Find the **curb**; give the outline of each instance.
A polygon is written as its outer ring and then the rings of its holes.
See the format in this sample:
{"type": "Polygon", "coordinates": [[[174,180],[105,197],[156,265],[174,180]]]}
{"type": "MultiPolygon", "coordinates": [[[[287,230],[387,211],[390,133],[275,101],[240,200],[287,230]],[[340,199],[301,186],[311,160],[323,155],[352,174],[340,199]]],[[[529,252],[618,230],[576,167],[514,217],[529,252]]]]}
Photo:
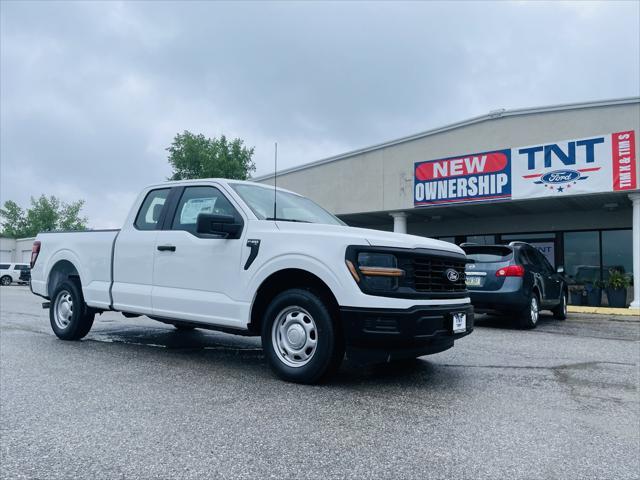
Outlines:
{"type": "Polygon", "coordinates": [[[600,307],[576,306],[569,305],[567,309],[569,313],[580,313],[587,314],[608,315],[632,316],[639,320],[640,320],[640,308],[622,308],[600,307]]]}

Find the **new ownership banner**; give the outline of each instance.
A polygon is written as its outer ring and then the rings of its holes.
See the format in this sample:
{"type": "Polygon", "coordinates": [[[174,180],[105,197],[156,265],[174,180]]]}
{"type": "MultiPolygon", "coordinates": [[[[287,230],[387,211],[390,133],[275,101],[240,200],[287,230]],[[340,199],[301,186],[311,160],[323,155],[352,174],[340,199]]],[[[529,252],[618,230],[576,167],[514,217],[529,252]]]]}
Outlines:
{"type": "Polygon", "coordinates": [[[425,206],[456,203],[469,203],[491,201],[498,199],[522,199],[604,192],[634,190],[638,188],[637,162],[635,148],[635,131],[624,131],[584,138],[485,152],[414,163],[414,206],[425,206]]]}

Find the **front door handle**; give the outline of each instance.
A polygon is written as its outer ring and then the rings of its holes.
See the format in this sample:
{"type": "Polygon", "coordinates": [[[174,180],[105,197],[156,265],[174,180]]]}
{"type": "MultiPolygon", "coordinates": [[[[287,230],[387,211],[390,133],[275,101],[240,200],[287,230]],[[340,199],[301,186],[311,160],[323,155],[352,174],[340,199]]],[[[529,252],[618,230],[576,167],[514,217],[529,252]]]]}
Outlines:
{"type": "Polygon", "coordinates": [[[158,251],[169,251],[174,252],[176,251],[176,247],[172,245],[160,245],[156,247],[158,251]]]}

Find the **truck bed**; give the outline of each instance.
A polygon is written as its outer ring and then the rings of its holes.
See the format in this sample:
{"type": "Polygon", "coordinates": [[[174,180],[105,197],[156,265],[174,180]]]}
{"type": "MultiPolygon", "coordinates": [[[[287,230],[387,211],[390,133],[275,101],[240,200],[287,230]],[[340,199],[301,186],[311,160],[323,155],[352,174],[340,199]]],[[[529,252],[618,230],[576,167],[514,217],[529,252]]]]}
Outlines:
{"type": "Polygon", "coordinates": [[[112,279],[112,258],[114,242],[120,230],[115,228],[108,230],[99,230],[39,233],[36,240],[41,242],[41,247],[38,259],[31,273],[31,287],[33,292],[44,297],[49,297],[53,292],[48,291],[46,272],[50,272],[54,265],[64,257],[73,258],[79,274],[86,303],[91,306],[99,308],[109,308],[111,303],[110,290],[112,279]]]}

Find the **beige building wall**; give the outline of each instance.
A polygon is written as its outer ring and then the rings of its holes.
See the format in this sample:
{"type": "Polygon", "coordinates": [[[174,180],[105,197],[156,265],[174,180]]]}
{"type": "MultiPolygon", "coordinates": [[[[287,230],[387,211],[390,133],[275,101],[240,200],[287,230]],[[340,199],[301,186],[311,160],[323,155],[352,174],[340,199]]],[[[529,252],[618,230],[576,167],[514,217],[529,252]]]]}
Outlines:
{"type": "MultiPolygon", "coordinates": [[[[491,150],[539,144],[632,129],[636,131],[636,158],[640,152],[640,99],[633,99],[617,104],[599,104],[508,112],[494,118],[488,115],[454,128],[447,127],[414,139],[376,148],[360,153],[342,155],[331,161],[323,161],[282,172],[278,177],[278,185],[309,197],[336,214],[345,214],[413,209],[413,168],[415,162],[491,150]]],[[[256,179],[261,182],[272,184],[272,176],[267,176],[256,179]]]]}

